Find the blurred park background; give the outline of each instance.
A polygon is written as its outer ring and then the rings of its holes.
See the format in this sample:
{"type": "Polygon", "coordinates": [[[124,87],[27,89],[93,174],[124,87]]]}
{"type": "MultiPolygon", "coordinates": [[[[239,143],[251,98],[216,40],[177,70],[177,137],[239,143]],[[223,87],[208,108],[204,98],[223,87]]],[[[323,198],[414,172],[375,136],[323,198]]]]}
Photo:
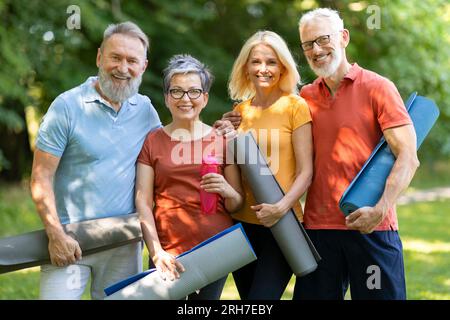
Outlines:
{"type": "MultiPolygon", "coordinates": [[[[48,0],[42,1],[0,0],[0,237],[38,229],[41,225],[29,195],[28,185],[35,137],[40,121],[53,99],[61,93],[85,81],[87,77],[97,74],[95,57],[107,24],[128,20],[136,22],[150,38],[149,65],[144,75],[140,92],[150,97],[164,124],[169,120],[162,93],[162,71],[171,55],[179,53],[189,53],[209,65],[216,78],[211,91],[208,107],[202,113],[203,120],[210,125],[233,105],[227,94],[227,83],[232,64],[244,41],[257,30],[268,29],[279,33],[287,42],[297,62],[303,83],[311,83],[315,78],[308,66],[300,49],[297,23],[302,13],[317,7],[330,7],[339,10],[351,37],[348,49],[349,60],[391,79],[397,86],[404,100],[414,91],[435,101],[441,110],[440,118],[419,151],[421,165],[408,192],[439,187],[450,187],[450,100],[447,96],[450,91],[450,3],[446,0],[380,0],[376,1],[284,0],[94,0],[48,0]]],[[[450,200],[437,199],[399,205],[400,233],[404,242],[408,295],[409,299],[450,299],[450,200]]],[[[37,267],[0,276],[0,299],[36,299],[38,295],[39,273],[37,267]]],[[[226,299],[239,299],[230,277],[222,298],[226,299]]],[[[292,295],[292,281],[283,298],[288,300],[292,295]]]]}

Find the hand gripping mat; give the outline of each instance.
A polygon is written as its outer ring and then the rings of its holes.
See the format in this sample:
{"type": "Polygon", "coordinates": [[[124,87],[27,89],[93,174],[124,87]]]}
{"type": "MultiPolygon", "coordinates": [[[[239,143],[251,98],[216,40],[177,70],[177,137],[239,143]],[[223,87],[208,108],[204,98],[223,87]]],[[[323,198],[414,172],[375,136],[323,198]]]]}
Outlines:
{"type": "MultiPolygon", "coordinates": [[[[234,150],[236,161],[249,183],[252,192],[257,203],[265,203],[272,204],[277,202],[284,196],[284,192],[273,175],[251,132],[247,132],[249,133],[238,135],[231,143],[235,145],[229,149],[234,150]]],[[[274,225],[270,229],[276,241],[293,272],[297,276],[303,276],[312,272],[317,268],[317,263],[320,259],[319,255],[304,229],[298,220],[293,210],[291,209],[274,225]]]]}
{"type": "Polygon", "coordinates": [[[213,282],[219,279],[249,263],[256,260],[256,256],[249,242],[241,224],[236,224],[196,246],[190,250],[178,256],[177,260],[182,263],[186,271],[180,274],[180,278],[173,281],[167,280],[163,280],[155,269],[149,270],[126,279],[109,287],[104,290],[107,296],[105,299],[110,300],[124,300],[128,299],[137,300],[179,300],[213,282]]]}
{"type": "MultiPolygon", "coordinates": [[[[137,213],[124,215],[83,221],[64,225],[63,226],[64,231],[79,242],[83,256],[117,247],[139,241],[143,238],[137,213]]],[[[45,230],[36,231],[15,236],[0,239],[0,273],[4,273],[22,269],[51,263],[48,250],[48,239],[45,230]]]]}

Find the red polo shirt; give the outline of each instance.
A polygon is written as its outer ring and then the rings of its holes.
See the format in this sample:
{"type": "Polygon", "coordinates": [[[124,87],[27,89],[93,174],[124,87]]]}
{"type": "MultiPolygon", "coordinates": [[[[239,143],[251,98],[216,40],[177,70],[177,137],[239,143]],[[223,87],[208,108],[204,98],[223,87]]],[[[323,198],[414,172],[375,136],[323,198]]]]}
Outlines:
{"type": "MultiPolygon", "coordinates": [[[[389,80],[373,72],[363,69],[355,63],[341,82],[335,96],[331,95],[322,78],[318,78],[311,84],[303,87],[300,94],[307,102],[311,112],[314,144],[314,174],[312,183],[308,191],[304,214],[304,223],[306,228],[313,229],[347,229],[344,215],[339,209],[338,203],[343,193],[353,179],[357,174],[382,136],[383,130],[394,127],[412,123],[399,93],[394,84],[389,80]]],[[[398,223],[395,208],[391,208],[386,218],[375,230],[398,230],[398,223]]]]}

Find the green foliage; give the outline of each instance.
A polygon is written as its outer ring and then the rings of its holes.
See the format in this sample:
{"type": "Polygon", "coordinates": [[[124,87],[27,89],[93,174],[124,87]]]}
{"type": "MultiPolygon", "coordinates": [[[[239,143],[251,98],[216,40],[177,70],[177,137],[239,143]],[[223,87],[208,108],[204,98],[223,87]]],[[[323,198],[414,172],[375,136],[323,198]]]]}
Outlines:
{"type": "Polygon", "coordinates": [[[303,82],[309,84],[315,77],[308,66],[299,47],[298,20],[304,11],[320,6],[332,6],[340,11],[351,34],[351,42],[348,48],[349,59],[390,78],[397,85],[404,100],[414,90],[435,100],[441,110],[441,117],[422,148],[421,158],[447,157],[450,153],[450,105],[446,94],[450,91],[450,51],[448,31],[450,27],[450,6],[446,0],[380,0],[375,3],[380,10],[380,29],[370,29],[366,23],[373,13],[367,12],[368,2],[317,0],[302,1],[298,0],[192,0],[188,1],[138,0],[131,1],[89,0],[80,0],[76,2],[81,12],[81,29],[69,30],[65,25],[71,13],[67,13],[67,8],[74,3],[68,0],[61,1],[51,0],[33,2],[22,0],[3,0],[0,5],[0,107],[0,127],[18,128],[20,110],[29,105],[36,106],[43,114],[57,95],[81,83],[89,76],[96,74],[95,57],[105,27],[111,23],[128,20],[138,23],[151,39],[151,48],[148,56],[149,66],[144,76],[141,88],[142,93],[150,96],[164,124],[171,120],[162,95],[161,74],[169,58],[175,53],[190,53],[209,65],[216,77],[210,95],[210,103],[202,115],[204,121],[211,124],[233,105],[227,94],[228,76],[234,61],[244,41],[257,30],[269,29],[279,33],[286,40],[298,63],[303,82]],[[13,106],[6,101],[17,101],[13,106]]]}
{"type": "Polygon", "coordinates": [[[0,184],[0,223],[1,227],[0,232],[0,237],[10,236],[21,233],[35,230],[41,228],[41,223],[38,215],[35,210],[28,187],[27,185],[23,184],[10,185],[0,184]]]}
{"type": "Polygon", "coordinates": [[[424,151],[420,153],[421,159],[432,159],[438,156],[450,156],[450,141],[448,137],[450,117],[450,105],[448,97],[450,90],[449,74],[450,70],[450,38],[447,33],[450,28],[450,6],[447,1],[439,0],[415,1],[387,0],[379,0],[376,4],[380,9],[380,28],[370,30],[366,25],[368,15],[365,10],[358,12],[343,11],[344,22],[351,21],[345,26],[350,29],[351,41],[348,49],[350,61],[357,61],[360,65],[373,70],[391,79],[396,85],[405,101],[411,92],[417,91],[421,95],[433,99],[440,108],[441,114],[436,126],[432,130],[423,147],[424,151]]]}
{"type": "Polygon", "coordinates": [[[450,186],[450,162],[446,161],[422,161],[410,185],[410,189],[427,189],[431,188],[440,187],[450,186]]]}

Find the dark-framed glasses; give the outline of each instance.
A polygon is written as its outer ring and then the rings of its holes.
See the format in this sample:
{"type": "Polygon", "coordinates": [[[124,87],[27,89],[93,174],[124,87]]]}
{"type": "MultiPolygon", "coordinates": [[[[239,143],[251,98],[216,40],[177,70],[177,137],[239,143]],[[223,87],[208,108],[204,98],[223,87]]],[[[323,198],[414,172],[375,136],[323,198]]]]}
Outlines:
{"type": "Polygon", "coordinates": [[[341,31],[330,34],[321,36],[311,41],[308,41],[301,43],[302,50],[305,51],[307,51],[312,50],[315,42],[318,46],[323,46],[329,44],[331,40],[330,39],[331,35],[341,32],[341,31]]]}
{"type": "Polygon", "coordinates": [[[175,99],[182,99],[185,94],[191,99],[196,99],[200,97],[203,92],[203,90],[201,89],[190,89],[186,91],[181,89],[175,88],[174,89],[170,89],[169,92],[170,96],[175,99]]]}

